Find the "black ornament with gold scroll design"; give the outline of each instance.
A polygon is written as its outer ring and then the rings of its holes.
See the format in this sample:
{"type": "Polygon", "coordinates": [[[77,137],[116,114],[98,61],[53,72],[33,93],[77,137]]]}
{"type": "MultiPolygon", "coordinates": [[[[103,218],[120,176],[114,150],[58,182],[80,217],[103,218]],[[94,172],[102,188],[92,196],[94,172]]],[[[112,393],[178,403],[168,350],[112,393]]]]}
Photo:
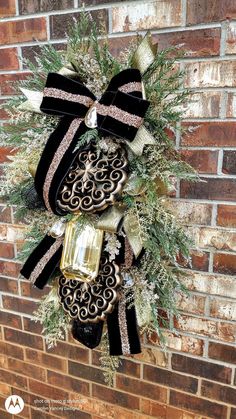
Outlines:
{"type": "Polygon", "coordinates": [[[92,144],[80,150],[63,183],[59,191],[57,202],[58,206],[62,209],[71,212],[93,212],[100,211],[104,209],[115,202],[116,198],[121,192],[124,185],[127,179],[128,166],[128,162],[125,149],[120,146],[113,152],[96,150],[96,146],[92,144]]]}
{"type": "Polygon", "coordinates": [[[111,313],[118,298],[118,291],[122,281],[120,274],[119,266],[114,261],[110,262],[107,253],[103,252],[100,262],[100,268],[99,273],[95,280],[89,283],[79,281],[79,279],[66,279],[63,275],[59,279],[59,285],[58,292],[59,298],[64,310],[74,319],[78,319],[82,322],[97,322],[101,320],[105,320],[108,313],[111,313]]]}

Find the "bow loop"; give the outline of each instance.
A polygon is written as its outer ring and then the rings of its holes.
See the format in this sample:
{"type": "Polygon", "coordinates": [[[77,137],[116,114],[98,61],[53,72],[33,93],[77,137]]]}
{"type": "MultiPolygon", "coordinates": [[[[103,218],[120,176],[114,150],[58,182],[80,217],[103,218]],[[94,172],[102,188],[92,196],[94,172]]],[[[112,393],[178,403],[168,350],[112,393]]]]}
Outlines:
{"type": "Polygon", "coordinates": [[[47,79],[43,94],[43,99],[40,107],[41,111],[52,115],[65,116],[69,116],[83,118],[90,107],[96,99],[95,95],[79,80],[71,79],[60,74],[56,73],[49,73],[47,79]]]}

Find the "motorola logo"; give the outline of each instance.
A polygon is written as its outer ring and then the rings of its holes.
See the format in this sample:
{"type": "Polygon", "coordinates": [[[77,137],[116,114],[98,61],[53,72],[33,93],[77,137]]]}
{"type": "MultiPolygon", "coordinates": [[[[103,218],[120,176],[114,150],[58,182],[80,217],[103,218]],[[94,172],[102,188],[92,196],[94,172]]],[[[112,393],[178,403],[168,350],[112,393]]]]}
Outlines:
{"type": "Polygon", "coordinates": [[[5,408],[8,413],[13,414],[17,414],[21,412],[23,410],[24,406],[24,402],[22,398],[20,396],[16,395],[12,395],[8,397],[5,402],[5,408]]]}

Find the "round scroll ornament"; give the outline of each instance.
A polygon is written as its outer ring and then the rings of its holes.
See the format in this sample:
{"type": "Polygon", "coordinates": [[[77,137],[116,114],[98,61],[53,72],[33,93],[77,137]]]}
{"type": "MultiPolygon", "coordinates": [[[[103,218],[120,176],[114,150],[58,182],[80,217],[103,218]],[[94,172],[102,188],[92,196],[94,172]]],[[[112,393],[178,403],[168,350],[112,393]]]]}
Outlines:
{"type": "Polygon", "coordinates": [[[101,320],[105,320],[107,314],[111,312],[118,298],[118,289],[122,280],[119,272],[119,268],[114,261],[110,262],[107,253],[105,252],[101,256],[99,274],[95,280],[89,283],[79,281],[79,279],[66,279],[63,275],[59,279],[59,285],[58,292],[59,298],[64,310],[74,319],[78,319],[83,323],[91,322],[95,323],[101,320]]]}
{"type": "Polygon", "coordinates": [[[89,146],[80,150],[66,177],[63,182],[58,194],[57,201],[58,206],[62,209],[71,212],[91,212],[100,211],[104,209],[109,205],[113,204],[117,195],[121,193],[123,186],[127,179],[128,162],[125,150],[120,146],[113,152],[97,150],[93,144],[89,146]]]}

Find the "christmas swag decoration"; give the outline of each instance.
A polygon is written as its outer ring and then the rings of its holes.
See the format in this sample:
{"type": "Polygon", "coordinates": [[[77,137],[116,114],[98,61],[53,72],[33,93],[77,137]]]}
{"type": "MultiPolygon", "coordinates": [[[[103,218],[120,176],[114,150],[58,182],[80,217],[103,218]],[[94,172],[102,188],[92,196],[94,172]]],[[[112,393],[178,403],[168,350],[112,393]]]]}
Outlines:
{"type": "Polygon", "coordinates": [[[194,174],[192,168],[182,161],[174,147],[173,138],[181,118],[180,106],[189,93],[180,89],[182,74],[176,67],[172,48],[158,52],[149,32],[143,39],[139,39],[120,55],[120,61],[109,53],[108,40],[98,40],[98,31],[89,14],[83,13],[81,20],[70,29],[67,51],[57,51],[52,47],[44,47],[36,59],[36,65],[27,62],[33,75],[20,83],[21,93],[8,103],[7,107],[13,122],[1,130],[1,142],[21,146],[5,169],[5,180],[1,187],[1,194],[18,207],[18,217],[24,215],[27,222],[26,241],[21,253],[25,261],[20,274],[41,290],[49,283],[47,296],[42,299],[34,318],[43,324],[47,344],[54,346],[71,324],[73,338],[91,349],[97,347],[102,339],[102,362],[107,383],[111,384],[112,374],[119,363],[118,356],[140,353],[140,334],[146,332],[149,339],[155,330],[162,344],[166,328],[172,328],[173,315],[177,314],[175,298],[185,290],[178,264],[179,255],[187,259],[189,255],[190,239],[178,224],[170,209],[170,200],[165,196],[174,191],[177,179],[191,179],[194,174]]]}

